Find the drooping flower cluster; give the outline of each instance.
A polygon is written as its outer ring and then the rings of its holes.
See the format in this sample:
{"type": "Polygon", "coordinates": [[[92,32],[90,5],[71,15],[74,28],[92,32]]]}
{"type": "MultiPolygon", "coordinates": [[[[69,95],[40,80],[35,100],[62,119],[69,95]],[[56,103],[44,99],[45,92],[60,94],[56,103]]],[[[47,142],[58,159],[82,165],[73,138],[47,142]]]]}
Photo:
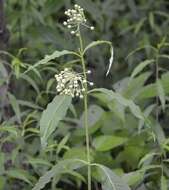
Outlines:
{"type": "MultiPolygon", "coordinates": [[[[83,95],[85,91],[85,86],[88,82],[89,84],[89,85],[93,86],[93,83],[85,80],[83,74],[80,74],[73,71],[70,69],[66,68],[58,74],[55,75],[56,80],[57,82],[57,86],[56,88],[59,94],[62,95],[69,95],[73,97],[78,97],[83,98],[83,95]]],[[[92,73],[90,72],[92,71],[87,71],[88,74],[92,73]]]]}
{"type": "Polygon", "coordinates": [[[90,28],[90,30],[94,30],[94,27],[92,26],[88,26],[86,23],[87,21],[85,17],[83,7],[82,9],[79,5],[75,4],[74,7],[74,9],[67,9],[69,10],[65,11],[65,15],[68,17],[67,21],[65,21],[62,23],[70,29],[72,29],[71,32],[72,35],[76,34],[74,35],[78,36],[79,34],[79,29],[80,25],[82,25],[88,28],[90,28]]]}

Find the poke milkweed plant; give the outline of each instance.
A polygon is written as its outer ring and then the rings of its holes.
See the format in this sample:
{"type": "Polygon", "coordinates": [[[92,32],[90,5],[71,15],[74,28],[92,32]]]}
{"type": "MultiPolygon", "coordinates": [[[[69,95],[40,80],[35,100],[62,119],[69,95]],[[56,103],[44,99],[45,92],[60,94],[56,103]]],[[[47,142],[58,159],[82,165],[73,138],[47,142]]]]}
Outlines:
{"type": "Polygon", "coordinates": [[[64,14],[69,18],[63,22],[64,26],[71,30],[70,32],[72,36],[78,39],[79,43],[79,47],[78,51],[70,51],[66,50],[60,51],[55,51],[53,54],[45,56],[45,58],[41,60],[33,66],[30,67],[25,73],[33,69],[34,70],[40,65],[44,65],[52,60],[65,55],[71,55],[76,57],[78,61],[74,61],[74,64],[81,64],[82,72],[77,72],[73,67],[69,68],[68,67],[63,70],[55,75],[56,80],[57,82],[56,89],[58,93],[51,103],[48,104],[47,108],[43,111],[42,116],[40,122],[40,131],[41,143],[44,150],[45,150],[48,144],[48,140],[51,135],[55,130],[60,120],[62,120],[70,106],[72,98],[79,98],[83,100],[84,106],[84,122],[86,142],[86,151],[87,161],[82,160],[78,159],[64,160],[60,162],[56,165],[43,176],[39,180],[34,187],[33,190],[38,190],[43,189],[46,184],[50,182],[52,178],[59,177],[63,174],[71,174],[80,177],[81,179],[85,179],[78,173],[74,171],[87,165],[87,184],[88,190],[92,190],[92,175],[91,168],[95,167],[100,175],[99,179],[97,179],[102,185],[102,189],[106,190],[110,189],[117,190],[130,190],[129,186],[119,177],[114,174],[111,169],[110,169],[105,166],[96,163],[92,163],[90,159],[90,140],[89,136],[88,115],[88,94],[95,92],[100,93],[104,93],[107,98],[111,100],[115,100],[124,106],[129,107],[134,116],[144,121],[144,117],[139,108],[131,101],[124,98],[119,94],[116,93],[111,90],[103,89],[104,88],[98,89],[88,90],[89,86],[93,86],[93,82],[89,82],[87,75],[92,72],[86,68],[85,54],[89,49],[98,45],[105,44],[109,46],[111,55],[108,68],[106,75],[108,75],[113,61],[113,48],[111,42],[107,41],[94,41],[85,47],[83,42],[82,29],[84,27],[92,31],[94,30],[94,26],[89,26],[86,19],[83,8],[76,4],[73,9],[68,9],[64,14]]]}

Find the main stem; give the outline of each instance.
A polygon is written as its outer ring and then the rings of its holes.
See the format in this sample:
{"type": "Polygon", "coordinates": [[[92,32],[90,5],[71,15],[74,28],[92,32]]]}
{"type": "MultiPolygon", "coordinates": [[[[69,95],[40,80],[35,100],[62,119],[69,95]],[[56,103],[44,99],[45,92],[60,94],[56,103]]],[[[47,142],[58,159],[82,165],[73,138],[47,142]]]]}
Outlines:
{"type": "MultiPolygon", "coordinates": [[[[159,80],[159,71],[158,60],[159,52],[159,48],[158,50],[155,61],[156,71],[156,77],[155,75],[156,79],[156,83],[157,85],[157,81],[159,80]]],[[[157,107],[156,112],[156,120],[157,124],[159,121],[157,120],[159,120],[158,116],[159,118],[158,104],[158,95],[157,93],[156,99],[156,103],[157,107]]]]}
{"type": "MultiPolygon", "coordinates": [[[[91,168],[90,163],[91,165],[90,156],[90,144],[89,135],[88,118],[88,97],[87,93],[88,91],[87,87],[87,83],[83,84],[85,85],[84,100],[84,121],[85,129],[86,143],[87,159],[88,164],[87,168],[88,178],[87,182],[88,184],[88,190],[91,190],[91,168]]],[[[83,71],[84,78],[87,82],[86,68],[84,59],[83,50],[83,43],[82,38],[80,32],[80,28],[79,31],[79,36],[80,48],[80,52],[81,60],[83,71]]]]}

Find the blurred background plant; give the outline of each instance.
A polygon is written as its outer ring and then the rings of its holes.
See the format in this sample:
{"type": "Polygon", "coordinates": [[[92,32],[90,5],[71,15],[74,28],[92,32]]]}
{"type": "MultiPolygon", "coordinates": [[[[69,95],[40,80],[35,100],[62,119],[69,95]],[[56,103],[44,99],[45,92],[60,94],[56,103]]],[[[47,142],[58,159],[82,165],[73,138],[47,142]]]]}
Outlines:
{"type": "MultiPolygon", "coordinates": [[[[95,28],[95,32],[91,33],[84,31],[85,45],[94,40],[108,40],[113,42],[115,56],[114,63],[109,76],[106,78],[107,62],[110,53],[108,48],[99,46],[88,52],[87,59],[88,67],[92,72],[91,78],[96,87],[101,87],[115,90],[115,97],[107,90],[91,93],[89,110],[89,120],[91,139],[91,161],[106,165],[119,175],[130,185],[132,190],[167,190],[169,186],[168,153],[169,149],[168,132],[168,114],[169,74],[168,70],[169,50],[168,32],[169,28],[169,2],[165,0],[129,0],[125,1],[121,0],[81,0],[76,2],[83,7],[95,28]],[[137,116],[137,112],[136,103],[144,113],[144,116],[150,121],[145,125],[137,116]]],[[[0,115],[0,145],[1,149],[0,156],[0,190],[13,190],[17,189],[30,190],[40,177],[44,175],[49,169],[61,160],[78,158],[86,161],[84,135],[82,106],[79,100],[74,100],[75,107],[71,106],[67,115],[59,124],[49,140],[49,145],[44,153],[41,149],[39,127],[39,122],[43,111],[56,94],[54,74],[66,67],[73,65],[69,57],[51,60],[46,64],[35,68],[29,72],[25,72],[30,66],[42,59],[46,55],[51,54],[56,50],[68,49],[69,50],[76,49],[77,45],[62,24],[65,19],[64,10],[71,7],[73,2],[66,0],[24,0],[20,1],[14,0],[4,1],[6,24],[10,34],[9,43],[0,53],[1,60],[0,69],[0,104],[1,108],[0,115]]],[[[62,173],[55,175],[51,182],[46,185],[44,189],[86,189],[85,173],[83,168],[79,168],[77,172],[70,170],[70,175],[62,173]]],[[[93,189],[101,189],[99,172],[93,170],[93,189]]],[[[103,183],[101,188],[105,189],[103,183]]]]}

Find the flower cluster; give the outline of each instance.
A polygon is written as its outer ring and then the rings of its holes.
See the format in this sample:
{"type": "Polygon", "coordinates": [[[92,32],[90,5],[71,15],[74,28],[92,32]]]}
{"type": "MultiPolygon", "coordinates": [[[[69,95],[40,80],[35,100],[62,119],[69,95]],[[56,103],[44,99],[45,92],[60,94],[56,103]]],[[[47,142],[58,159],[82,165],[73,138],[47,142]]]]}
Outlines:
{"type": "MultiPolygon", "coordinates": [[[[55,75],[56,80],[57,82],[57,86],[56,88],[59,93],[59,94],[64,95],[69,95],[73,97],[78,97],[83,98],[83,95],[85,91],[85,86],[88,82],[89,84],[89,85],[93,86],[93,83],[85,80],[83,75],[75,72],[70,69],[66,68],[58,74],[55,75]]],[[[91,72],[92,71],[87,71],[87,74],[90,74],[91,72]]]]}
{"type": "Polygon", "coordinates": [[[75,4],[74,7],[74,9],[67,9],[69,10],[65,11],[65,15],[68,17],[67,21],[65,21],[62,23],[70,29],[72,29],[71,32],[72,35],[74,35],[78,36],[79,34],[79,29],[80,25],[82,25],[86,27],[92,29],[90,30],[94,30],[94,27],[92,26],[88,26],[86,23],[87,21],[85,17],[83,7],[82,9],[79,5],[75,4]]]}

